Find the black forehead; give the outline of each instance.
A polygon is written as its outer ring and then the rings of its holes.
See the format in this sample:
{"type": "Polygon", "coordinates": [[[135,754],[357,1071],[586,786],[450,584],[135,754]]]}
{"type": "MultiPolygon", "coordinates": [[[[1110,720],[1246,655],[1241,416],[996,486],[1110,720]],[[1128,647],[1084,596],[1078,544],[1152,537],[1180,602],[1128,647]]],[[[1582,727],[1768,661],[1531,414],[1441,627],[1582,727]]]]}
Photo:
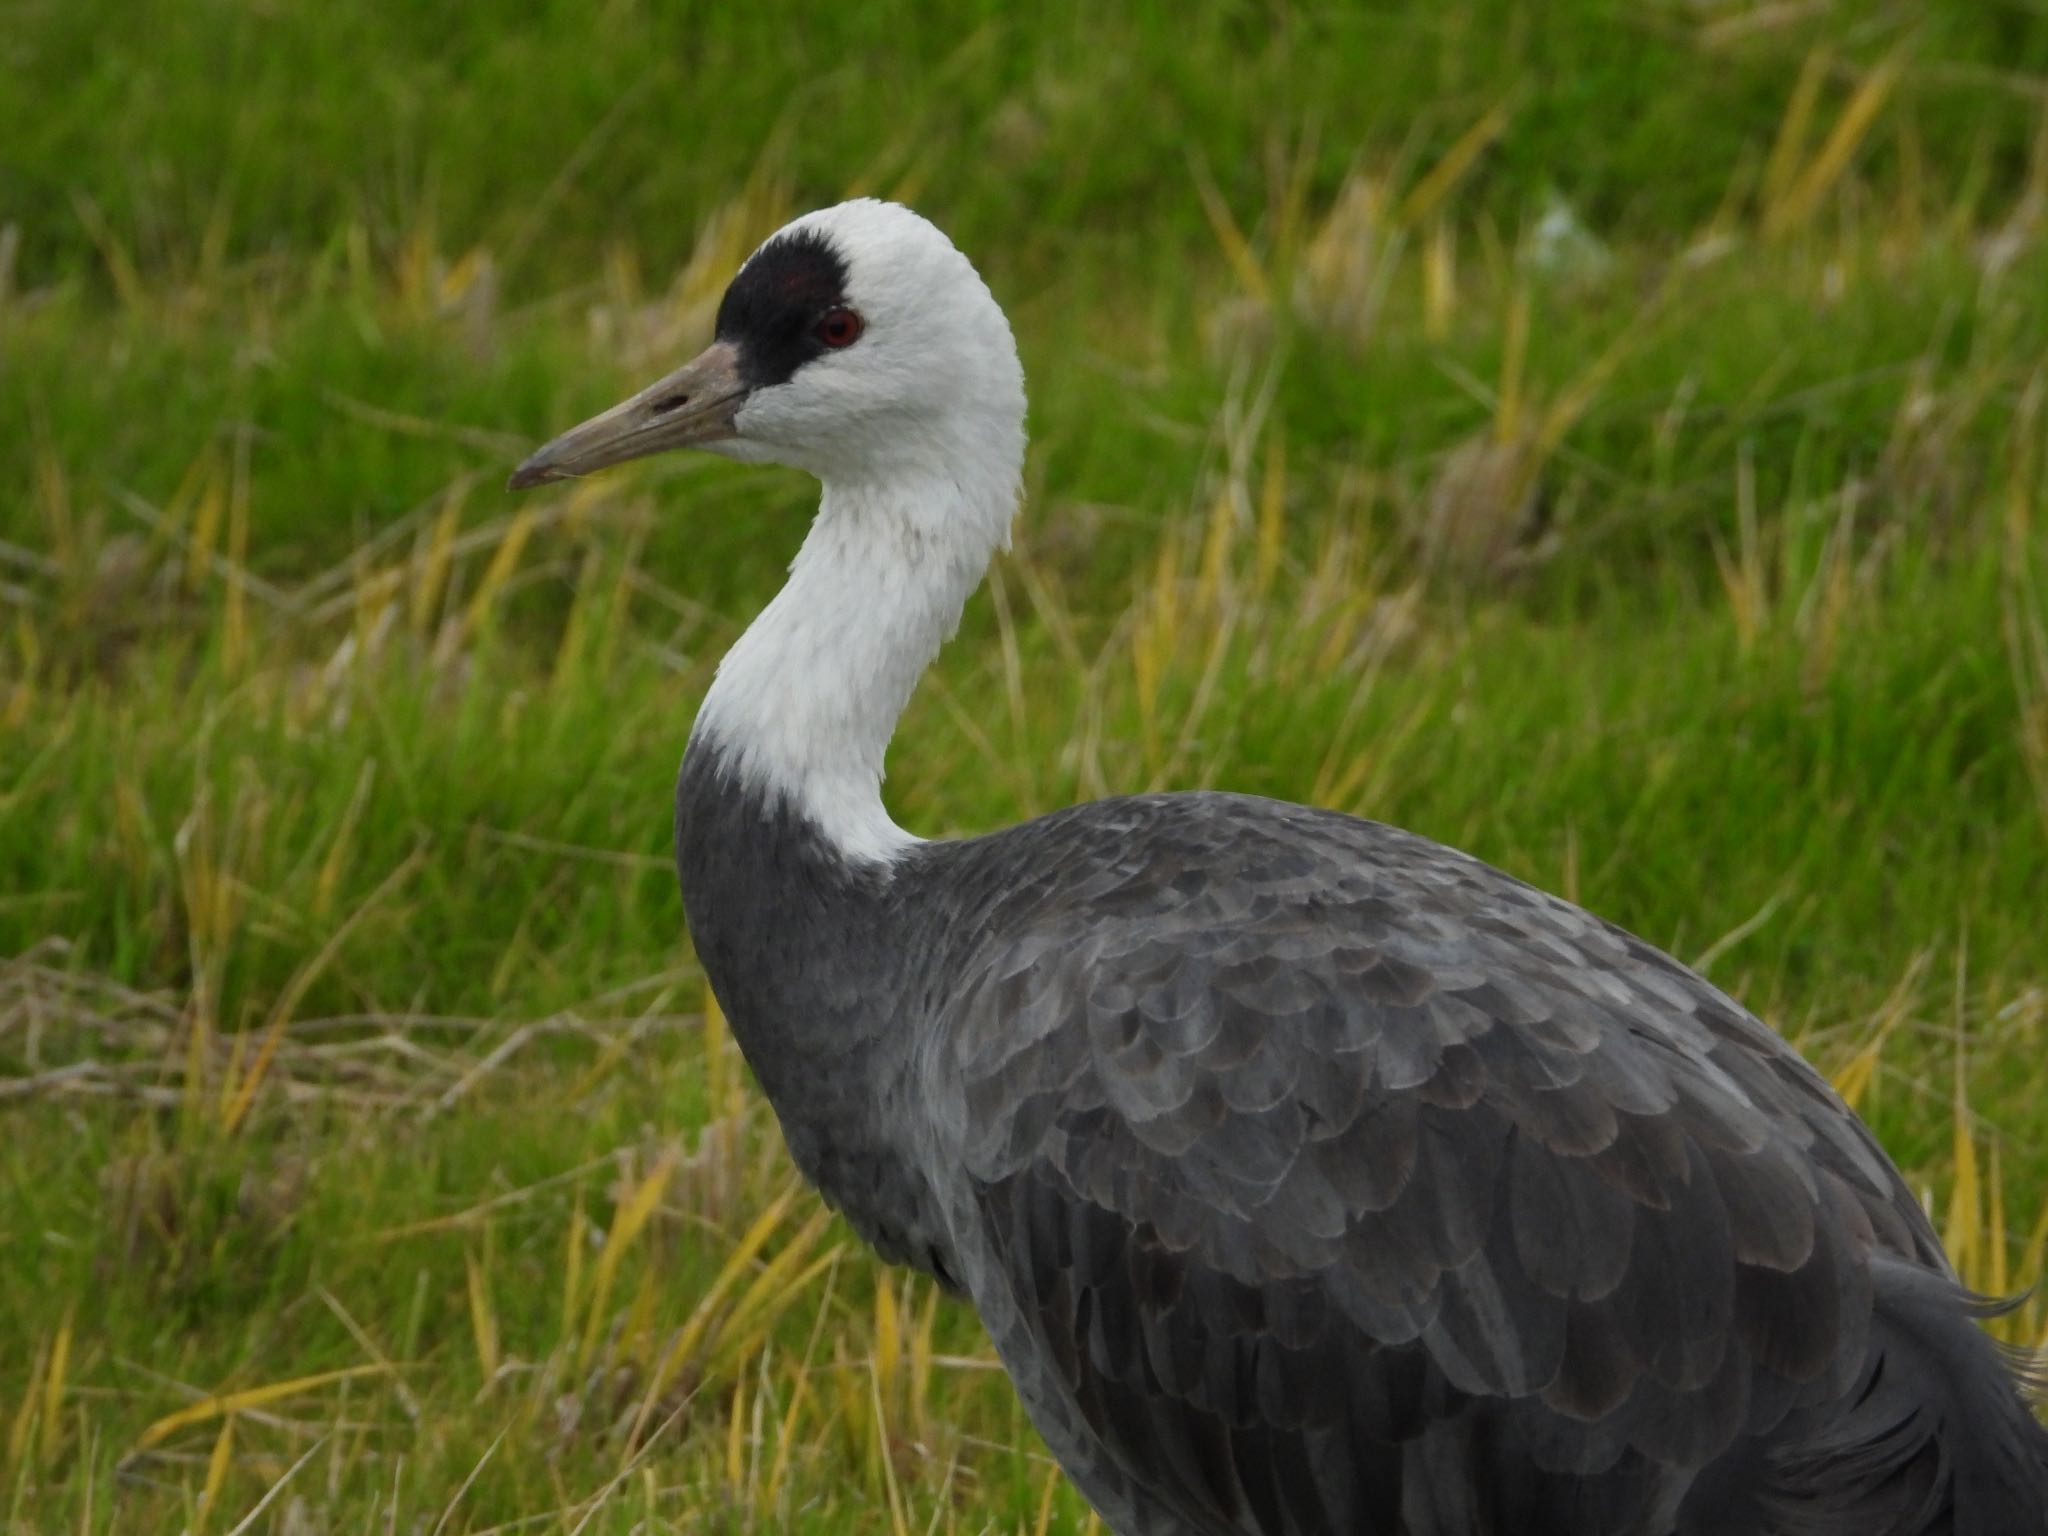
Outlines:
{"type": "Polygon", "coordinates": [[[796,370],[826,349],[811,333],[817,319],[828,310],[845,302],[849,278],[846,259],[826,236],[811,228],[776,236],[755,253],[725,291],[716,319],[716,337],[739,348],[741,377],[751,388],[786,382],[796,370]]]}

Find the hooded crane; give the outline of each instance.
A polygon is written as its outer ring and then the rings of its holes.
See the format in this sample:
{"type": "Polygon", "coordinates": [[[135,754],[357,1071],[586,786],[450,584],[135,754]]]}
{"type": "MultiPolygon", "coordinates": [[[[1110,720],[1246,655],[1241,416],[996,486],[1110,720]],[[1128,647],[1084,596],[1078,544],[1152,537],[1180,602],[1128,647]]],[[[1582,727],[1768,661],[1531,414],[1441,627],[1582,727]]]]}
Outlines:
{"type": "Polygon", "coordinates": [[[1328,811],[1227,793],[1150,794],[1083,804],[978,838],[924,842],[895,825],[879,797],[885,750],[907,699],[1008,534],[1025,444],[1022,370],[1005,316],[972,266],[937,228],[903,207],[863,199],[802,216],[766,241],[731,282],[702,356],[533,454],[510,480],[518,490],[681,445],[813,473],[823,498],[784,587],[724,658],[688,738],[676,798],[676,854],[688,923],[708,978],[805,1174],[879,1252],[972,1299],[1038,1430],[1118,1536],[1677,1536],[2019,1536],[2048,1530],[2048,1440],[1895,1165],[1822,1078],[1766,1026],[1678,961],[1581,909],[1424,837],[1328,811]]]}

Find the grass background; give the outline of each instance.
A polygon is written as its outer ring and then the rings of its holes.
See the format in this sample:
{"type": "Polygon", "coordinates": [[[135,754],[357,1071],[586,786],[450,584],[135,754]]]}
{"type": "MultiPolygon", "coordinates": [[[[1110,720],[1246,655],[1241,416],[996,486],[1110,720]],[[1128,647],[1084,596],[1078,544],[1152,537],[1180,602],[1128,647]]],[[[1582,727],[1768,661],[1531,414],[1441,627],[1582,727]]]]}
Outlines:
{"type": "MultiPolygon", "coordinates": [[[[1910,1169],[1969,1278],[1999,1292],[2038,1280],[2048,1222],[2048,878],[2048,13],[2037,0],[1451,0],[1376,4],[665,6],[610,0],[475,7],[12,0],[0,31],[0,677],[0,1506],[12,1531],[1084,1531],[1090,1519],[1041,1454],[965,1309],[876,1269],[792,1177],[690,959],[666,854],[672,768],[711,665],[776,583],[814,492],[799,476],[679,458],[518,501],[498,489],[524,448],[652,377],[700,341],[731,268],[790,213],[858,191],[912,199],[973,254],[1016,322],[1034,392],[1028,501],[1016,540],[904,722],[888,788],[898,820],[925,834],[978,830],[1093,793],[1210,784],[1322,801],[1418,828],[1573,896],[1693,961],[1802,1043],[1910,1169]]],[[[2038,1345],[2048,1312],[2037,1298],[2001,1326],[2038,1345]]]]}

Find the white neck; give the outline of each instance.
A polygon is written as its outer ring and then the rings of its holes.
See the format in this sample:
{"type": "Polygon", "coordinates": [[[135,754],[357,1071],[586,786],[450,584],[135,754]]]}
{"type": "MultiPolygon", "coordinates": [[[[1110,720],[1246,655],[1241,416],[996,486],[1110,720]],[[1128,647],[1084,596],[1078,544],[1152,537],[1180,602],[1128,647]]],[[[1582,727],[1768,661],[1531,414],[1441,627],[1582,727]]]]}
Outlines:
{"type": "Polygon", "coordinates": [[[697,717],[691,738],[715,743],[737,780],[768,793],[807,818],[843,857],[859,863],[886,863],[919,841],[892,822],[879,795],[886,748],[919,677],[953,631],[994,550],[1006,541],[1016,496],[1016,468],[987,462],[981,475],[901,473],[880,480],[827,482],[818,514],[782,589],[724,658],[697,717]]]}

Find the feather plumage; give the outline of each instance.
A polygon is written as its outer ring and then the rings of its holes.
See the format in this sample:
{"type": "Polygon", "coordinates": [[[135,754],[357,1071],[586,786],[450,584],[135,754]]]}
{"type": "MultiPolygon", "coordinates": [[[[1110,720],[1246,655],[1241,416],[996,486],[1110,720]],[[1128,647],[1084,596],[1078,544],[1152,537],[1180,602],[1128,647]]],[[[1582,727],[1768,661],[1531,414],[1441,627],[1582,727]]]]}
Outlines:
{"type": "Polygon", "coordinates": [[[1948,1270],[1926,1216],[1866,1131],[1780,1038],[1691,971],[1619,930],[1455,851],[1381,825],[1249,797],[1180,794],[1100,802],[983,839],[921,850],[914,875],[946,894],[944,972],[921,1083],[937,1119],[934,1154],[965,1173],[946,1209],[968,1288],[985,1309],[1019,1319],[1005,1358],[1028,1399],[1056,1399],[1087,1428],[1095,1454],[1189,1531],[1345,1530],[1362,1464],[1404,1511],[1405,1529],[1707,1530],[1674,1524],[1702,1471],[1844,1405],[1872,1368],[1872,1266],[1890,1264],[1941,1282],[1948,1270]],[[1290,1501],[1277,1502],[1247,1456],[1289,1466],[1290,1501]]]}

